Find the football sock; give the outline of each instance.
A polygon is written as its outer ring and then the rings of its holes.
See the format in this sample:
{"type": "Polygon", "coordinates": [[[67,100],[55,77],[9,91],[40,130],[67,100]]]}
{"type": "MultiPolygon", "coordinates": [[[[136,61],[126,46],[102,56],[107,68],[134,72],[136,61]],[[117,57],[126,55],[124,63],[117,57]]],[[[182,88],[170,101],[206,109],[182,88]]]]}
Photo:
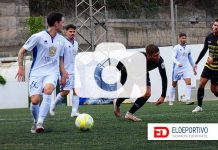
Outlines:
{"type": "Polygon", "coordinates": [[[31,102],[30,109],[30,111],[32,115],[33,119],[35,123],[38,121],[39,109],[39,104],[35,105],[34,106],[31,102]]]}
{"type": "Polygon", "coordinates": [[[197,96],[198,102],[198,106],[202,107],[202,103],[204,96],[204,88],[198,88],[197,96]]]}
{"type": "Polygon", "coordinates": [[[140,108],[145,104],[148,99],[147,97],[147,99],[143,97],[138,97],[140,98],[137,98],[133,105],[130,109],[129,112],[133,114],[140,108]]]}
{"type": "Polygon", "coordinates": [[[170,101],[174,102],[175,98],[176,88],[172,86],[171,85],[169,100],[170,98],[170,101]]]}
{"type": "Polygon", "coordinates": [[[60,94],[60,93],[56,96],[55,103],[54,101],[55,106],[59,103],[63,101],[65,97],[62,97],[60,94]]]}
{"type": "Polygon", "coordinates": [[[79,103],[79,97],[74,95],[72,97],[72,113],[73,111],[77,112],[78,111],[79,103]]]}
{"type": "Polygon", "coordinates": [[[51,95],[43,94],[43,99],[39,108],[39,113],[38,122],[43,123],[45,118],[46,118],[47,115],[50,107],[51,99],[51,95]]]}
{"type": "Polygon", "coordinates": [[[186,85],[186,99],[189,100],[190,100],[191,94],[191,85],[186,85]]]}
{"type": "Polygon", "coordinates": [[[118,107],[120,107],[121,103],[126,99],[128,98],[118,98],[116,101],[117,108],[118,107]]]}

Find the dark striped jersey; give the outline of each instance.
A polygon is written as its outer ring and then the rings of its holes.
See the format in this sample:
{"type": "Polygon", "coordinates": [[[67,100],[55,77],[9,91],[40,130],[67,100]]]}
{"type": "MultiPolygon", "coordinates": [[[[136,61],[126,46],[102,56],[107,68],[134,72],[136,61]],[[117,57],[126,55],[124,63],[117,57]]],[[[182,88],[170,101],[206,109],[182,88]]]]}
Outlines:
{"type": "Polygon", "coordinates": [[[214,58],[212,59],[214,60],[212,64],[210,64],[206,63],[205,66],[210,69],[213,70],[214,70],[218,71],[218,36],[216,36],[212,33],[208,35],[205,40],[203,49],[202,50],[196,62],[196,64],[201,60],[206,53],[209,48],[209,56],[214,58]]]}

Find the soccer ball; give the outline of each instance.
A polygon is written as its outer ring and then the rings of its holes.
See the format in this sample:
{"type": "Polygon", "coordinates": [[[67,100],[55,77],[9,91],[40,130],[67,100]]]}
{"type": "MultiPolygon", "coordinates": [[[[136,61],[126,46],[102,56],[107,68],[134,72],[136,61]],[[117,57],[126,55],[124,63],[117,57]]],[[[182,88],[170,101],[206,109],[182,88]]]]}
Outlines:
{"type": "Polygon", "coordinates": [[[91,129],[94,124],[94,121],[92,117],[88,114],[82,113],[84,114],[80,114],[76,119],[75,122],[76,128],[77,126],[80,130],[84,131],[88,131],[87,130],[91,129]]]}

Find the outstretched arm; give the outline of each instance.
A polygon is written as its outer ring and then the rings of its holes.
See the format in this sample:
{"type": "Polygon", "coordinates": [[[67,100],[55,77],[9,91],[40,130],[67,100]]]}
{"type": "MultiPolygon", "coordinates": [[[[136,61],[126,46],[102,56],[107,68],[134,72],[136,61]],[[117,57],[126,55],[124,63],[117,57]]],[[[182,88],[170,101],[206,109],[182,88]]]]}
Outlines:
{"type": "Polygon", "coordinates": [[[26,50],[23,48],[22,47],[19,51],[18,56],[18,67],[19,65],[18,71],[15,78],[17,78],[18,81],[24,81],[25,77],[25,72],[23,64],[23,62],[26,50]]]}
{"type": "Polygon", "coordinates": [[[207,41],[207,37],[204,43],[204,46],[197,59],[195,63],[197,65],[202,58],[203,58],[206,53],[208,49],[207,41]]]}
{"type": "Polygon", "coordinates": [[[167,88],[167,84],[168,82],[166,73],[165,66],[163,60],[162,61],[158,67],[161,77],[162,81],[162,92],[161,97],[157,100],[156,105],[159,105],[163,103],[166,96],[167,88]]]}

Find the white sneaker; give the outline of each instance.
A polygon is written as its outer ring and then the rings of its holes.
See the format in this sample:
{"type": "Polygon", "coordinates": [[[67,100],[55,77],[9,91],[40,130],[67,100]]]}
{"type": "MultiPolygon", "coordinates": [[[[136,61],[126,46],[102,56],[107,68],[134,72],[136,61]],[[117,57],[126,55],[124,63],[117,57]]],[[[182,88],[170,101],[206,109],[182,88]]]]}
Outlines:
{"type": "Polygon", "coordinates": [[[52,103],[50,106],[50,108],[49,112],[51,116],[55,116],[55,104],[52,103]]]}
{"type": "Polygon", "coordinates": [[[125,119],[128,120],[135,122],[138,122],[143,120],[134,115],[128,112],[127,112],[125,116],[125,119]]]}
{"type": "Polygon", "coordinates": [[[31,128],[31,133],[36,133],[36,123],[34,121],[31,128]]]}
{"type": "Polygon", "coordinates": [[[167,105],[172,106],[173,105],[173,101],[169,101],[169,104],[167,105]]]}
{"type": "Polygon", "coordinates": [[[194,102],[190,100],[186,100],[186,105],[193,105],[194,103],[194,102]]]}
{"type": "Polygon", "coordinates": [[[193,110],[192,111],[193,113],[200,112],[204,111],[203,110],[202,107],[198,106],[193,110]]]}
{"type": "Polygon", "coordinates": [[[37,123],[36,126],[36,131],[35,129],[36,133],[40,133],[44,132],[44,130],[43,123],[37,123]]]}
{"type": "Polygon", "coordinates": [[[80,115],[81,114],[77,111],[72,111],[71,114],[72,119],[74,117],[76,117],[80,115]]]}

